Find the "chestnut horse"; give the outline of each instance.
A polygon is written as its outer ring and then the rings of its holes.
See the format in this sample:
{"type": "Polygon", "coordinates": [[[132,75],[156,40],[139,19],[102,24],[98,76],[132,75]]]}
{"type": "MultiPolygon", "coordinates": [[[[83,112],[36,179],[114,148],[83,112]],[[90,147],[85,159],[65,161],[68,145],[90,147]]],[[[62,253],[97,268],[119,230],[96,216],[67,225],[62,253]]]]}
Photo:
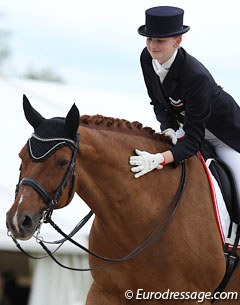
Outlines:
{"type": "MultiPolygon", "coordinates": [[[[203,167],[197,155],[187,160],[187,182],[180,204],[174,216],[165,228],[161,238],[155,238],[158,233],[149,234],[167,212],[169,206],[178,190],[182,175],[182,166],[175,168],[168,164],[163,170],[156,170],[138,179],[131,173],[128,161],[136,148],[154,153],[168,150],[170,146],[168,139],[154,132],[149,128],[142,128],[140,123],[98,116],[80,116],[75,104],[64,118],[45,119],[35,110],[24,95],[24,110],[26,118],[34,129],[34,133],[20,152],[21,163],[20,181],[16,193],[15,201],[7,214],[7,226],[13,237],[22,240],[31,238],[38,227],[48,203],[55,208],[62,208],[70,202],[75,191],[96,214],[89,236],[89,249],[104,257],[120,259],[118,263],[101,262],[98,258],[90,256],[89,263],[91,268],[107,265],[103,270],[92,270],[93,282],[86,301],[86,305],[100,305],[141,304],[184,304],[191,305],[200,303],[196,298],[170,297],[169,292],[213,292],[222,280],[226,267],[221,240],[216,223],[209,184],[203,167]],[[153,237],[154,242],[149,242],[147,247],[135,255],[130,255],[148,240],[153,237]],[[160,300],[160,293],[168,294],[168,300],[160,300]],[[80,135],[79,144],[76,148],[76,133],[80,135]]],[[[236,287],[230,283],[229,290],[239,291],[239,269],[234,274],[236,287]]],[[[226,300],[217,304],[231,304],[231,300],[226,300]]],[[[210,300],[205,300],[205,304],[210,304],[210,300]]]]}

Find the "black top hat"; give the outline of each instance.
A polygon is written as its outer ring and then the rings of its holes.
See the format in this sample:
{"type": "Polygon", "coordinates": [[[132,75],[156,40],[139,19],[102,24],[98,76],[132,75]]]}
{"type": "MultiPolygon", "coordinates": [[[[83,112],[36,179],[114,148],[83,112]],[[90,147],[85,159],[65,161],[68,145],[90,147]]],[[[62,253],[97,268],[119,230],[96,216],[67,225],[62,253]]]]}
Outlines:
{"type": "Polygon", "coordinates": [[[172,37],[180,35],[186,33],[191,27],[183,25],[183,20],[184,10],[180,8],[168,6],[159,6],[155,7],[149,9],[145,11],[146,17],[146,25],[143,25],[138,28],[138,33],[143,36],[157,38],[172,37]]]}

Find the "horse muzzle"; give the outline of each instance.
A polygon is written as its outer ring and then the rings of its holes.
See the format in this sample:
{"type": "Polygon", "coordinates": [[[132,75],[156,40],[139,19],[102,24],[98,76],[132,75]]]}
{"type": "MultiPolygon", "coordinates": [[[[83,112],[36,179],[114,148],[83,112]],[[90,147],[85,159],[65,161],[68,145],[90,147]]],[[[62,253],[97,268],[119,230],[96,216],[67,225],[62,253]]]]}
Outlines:
{"type": "Polygon", "coordinates": [[[32,214],[29,212],[20,213],[22,212],[17,210],[15,211],[12,210],[14,209],[10,209],[7,213],[6,218],[6,225],[10,235],[12,235],[15,239],[26,240],[30,239],[33,235],[37,229],[39,224],[42,217],[42,213],[38,213],[32,214]]]}

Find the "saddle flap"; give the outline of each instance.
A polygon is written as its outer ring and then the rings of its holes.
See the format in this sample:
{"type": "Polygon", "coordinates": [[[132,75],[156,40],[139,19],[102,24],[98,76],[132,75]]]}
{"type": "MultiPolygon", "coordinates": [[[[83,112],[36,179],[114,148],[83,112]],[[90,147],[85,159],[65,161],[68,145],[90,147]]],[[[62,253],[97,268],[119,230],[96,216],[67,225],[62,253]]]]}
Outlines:
{"type": "Polygon", "coordinates": [[[211,163],[209,167],[210,170],[213,175],[217,181],[219,186],[229,214],[231,221],[236,222],[234,223],[240,224],[240,212],[238,199],[235,181],[232,173],[229,167],[226,163],[216,158],[211,163]]]}

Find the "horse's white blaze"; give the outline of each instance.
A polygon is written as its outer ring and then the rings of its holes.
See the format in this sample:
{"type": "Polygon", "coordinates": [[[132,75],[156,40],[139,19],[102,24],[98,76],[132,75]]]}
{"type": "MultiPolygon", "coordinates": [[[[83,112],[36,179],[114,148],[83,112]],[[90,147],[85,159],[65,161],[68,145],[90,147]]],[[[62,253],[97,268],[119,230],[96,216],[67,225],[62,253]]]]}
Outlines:
{"type": "Polygon", "coordinates": [[[18,219],[18,208],[23,201],[23,194],[22,194],[19,200],[18,205],[18,206],[15,213],[13,217],[13,224],[18,232],[19,232],[18,219]]]}
{"type": "Polygon", "coordinates": [[[18,210],[17,208],[16,212],[13,217],[13,224],[18,232],[19,232],[18,220],[17,213],[18,215],[18,210]]]}
{"type": "Polygon", "coordinates": [[[23,194],[22,194],[19,201],[18,206],[23,202],[23,194]]]}

